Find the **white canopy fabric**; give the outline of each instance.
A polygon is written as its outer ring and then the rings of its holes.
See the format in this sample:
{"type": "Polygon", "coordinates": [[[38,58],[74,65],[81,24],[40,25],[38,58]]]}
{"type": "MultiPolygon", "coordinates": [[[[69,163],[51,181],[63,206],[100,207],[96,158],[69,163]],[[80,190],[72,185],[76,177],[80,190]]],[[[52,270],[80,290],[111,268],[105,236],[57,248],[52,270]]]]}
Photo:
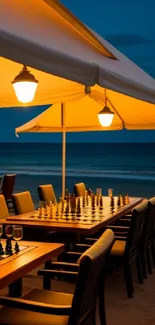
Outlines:
{"type": "Polygon", "coordinates": [[[51,0],[28,0],[24,1],[18,0],[0,0],[0,68],[1,74],[0,85],[1,89],[0,102],[0,106],[4,107],[17,106],[22,106],[16,99],[11,82],[21,69],[21,64],[25,64],[30,67],[31,71],[39,81],[38,87],[34,101],[29,104],[33,105],[52,104],[57,102],[76,99],[76,97],[82,95],[84,91],[80,84],[92,86],[98,84],[102,93],[102,87],[151,103],[155,103],[155,80],[147,74],[97,34],[84,25],[65,8],[59,1],[51,0]]]}

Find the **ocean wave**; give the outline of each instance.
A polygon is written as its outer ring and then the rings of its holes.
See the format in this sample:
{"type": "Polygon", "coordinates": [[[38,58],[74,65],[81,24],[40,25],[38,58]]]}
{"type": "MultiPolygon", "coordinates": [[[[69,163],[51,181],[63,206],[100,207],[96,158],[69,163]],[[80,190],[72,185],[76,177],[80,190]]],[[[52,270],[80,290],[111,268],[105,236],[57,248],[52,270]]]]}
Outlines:
{"type": "MultiPolygon", "coordinates": [[[[66,176],[69,177],[78,177],[95,178],[116,179],[133,180],[154,181],[155,181],[155,173],[153,170],[152,172],[148,171],[138,171],[128,170],[129,171],[122,170],[101,170],[73,169],[69,169],[67,168],[66,172],[66,176]]],[[[38,168],[34,167],[36,168],[17,168],[19,169],[14,168],[9,170],[8,169],[0,169],[0,174],[10,173],[8,172],[13,173],[20,175],[42,176],[60,176],[61,178],[62,172],[61,168],[42,169],[38,168]]]]}

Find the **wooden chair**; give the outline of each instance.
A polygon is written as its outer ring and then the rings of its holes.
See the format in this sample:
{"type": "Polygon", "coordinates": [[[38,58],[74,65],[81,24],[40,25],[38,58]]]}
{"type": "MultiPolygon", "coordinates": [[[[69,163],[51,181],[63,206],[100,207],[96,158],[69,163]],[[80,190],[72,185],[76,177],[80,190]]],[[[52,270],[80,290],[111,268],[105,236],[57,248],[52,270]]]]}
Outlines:
{"type": "MultiPolygon", "coordinates": [[[[21,298],[0,297],[0,304],[3,305],[0,310],[0,324],[7,325],[53,325],[79,325],[96,324],[96,314],[97,300],[99,296],[99,307],[101,324],[106,325],[106,321],[104,305],[104,291],[105,269],[107,258],[114,240],[114,235],[111,230],[107,230],[95,244],[80,257],[79,262],[79,268],[77,273],[77,277],[74,294],[73,295],[69,294],[45,290],[34,289],[32,290],[21,298]]],[[[43,270],[49,276],[50,276],[50,270],[43,270]]]]}
{"type": "MultiPolygon", "coordinates": [[[[143,225],[146,217],[147,217],[148,207],[148,201],[144,200],[141,204],[137,205],[137,207],[133,209],[132,214],[131,222],[129,227],[126,227],[127,232],[126,236],[120,236],[116,239],[111,251],[111,255],[113,263],[123,262],[124,268],[124,273],[125,281],[127,292],[128,297],[131,298],[133,293],[133,286],[131,272],[131,265],[135,260],[136,264],[139,283],[143,283],[143,278],[141,268],[140,251],[141,253],[141,242],[143,225]]],[[[84,243],[82,244],[77,244],[75,250],[76,251],[70,251],[66,252],[65,257],[65,261],[61,262],[53,262],[51,266],[54,270],[53,271],[53,276],[56,275],[61,279],[61,273],[63,276],[63,269],[68,270],[72,269],[75,263],[75,266],[78,259],[81,255],[84,250],[88,249],[91,245],[84,243]],[[58,269],[58,272],[55,270],[58,269]]],[[[117,226],[108,226],[113,230],[117,226]]],[[[98,241],[94,237],[94,242],[98,241]]],[[[93,244],[93,237],[92,242],[93,244]]]]}
{"type": "Polygon", "coordinates": [[[80,183],[78,183],[74,185],[74,192],[76,196],[85,196],[86,188],[85,184],[82,182],[80,183]]]}
{"type": "Polygon", "coordinates": [[[16,214],[18,215],[26,213],[35,211],[35,207],[30,193],[29,191],[25,191],[25,192],[16,193],[12,195],[12,199],[14,207],[15,213],[16,214]]]}
{"type": "Polygon", "coordinates": [[[39,200],[42,201],[46,201],[47,203],[48,204],[49,204],[51,200],[52,203],[57,203],[57,202],[54,190],[52,184],[48,184],[46,185],[40,185],[38,188],[39,200]]]}
{"type": "Polygon", "coordinates": [[[144,201],[134,208],[132,212],[132,216],[129,231],[128,230],[127,239],[123,238],[123,240],[118,240],[116,239],[111,251],[111,256],[116,259],[121,258],[123,262],[124,268],[124,275],[127,293],[128,297],[132,299],[133,291],[134,291],[133,286],[131,270],[131,264],[135,261],[136,263],[139,283],[143,283],[143,279],[141,270],[140,255],[140,246],[143,226],[147,211],[148,206],[148,202],[149,201],[145,200],[144,201]]]}
{"type": "Polygon", "coordinates": [[[9,216],[9,211],[7,206],[6,201],[3,195],[0,195],[0,219],[4,219],[9,216]]]}
{"type": "Polygon", "coordinates": [[[15,182],[16,174],[8,174],[4,175],[2,183],[1,192],[1,193],[5,198],[8,208],[10,212],[13,212],[12,197],[15,182]]]}
{"type": "Polygon", "coordinates": [[[142,267],[143,276],[146,280],[147,277],[146,264],[145,262],[147,261],[148,269],[149,273],[152,274],[152,269],[150,252],[152,254],[154,265],[155,267],[155,253],[154,244],[155,224],[155,197],[154,197],[148,200],[148,206],[146,215],[143,226],[141,239],[140,246],[140,256],[142,267]]]}
{"type": "Polygon", "coordinates": [[[0,176],[0,192],[1,190],[2,180],[2,176],[0,176]]]}

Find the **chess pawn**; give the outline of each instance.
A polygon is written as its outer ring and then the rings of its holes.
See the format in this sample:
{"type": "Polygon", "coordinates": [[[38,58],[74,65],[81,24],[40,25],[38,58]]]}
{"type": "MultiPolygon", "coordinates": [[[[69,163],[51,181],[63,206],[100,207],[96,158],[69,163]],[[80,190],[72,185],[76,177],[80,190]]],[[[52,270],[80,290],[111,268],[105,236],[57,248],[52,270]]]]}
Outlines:
{"type": "Polygon", "coordinates": [[[120,193],[120,206],[123,206],[123,197],[120,193]]]}
{"type": "Polygon", "coordinates": [[[117,205],[120,206],[121,204],[120,200],[121,202],[121,194],[119,194],[117,202],[117,205]]]}
{"type": "Polygon", "coordinates": [[[59,216],[59,207],[57,203],[56,212],[56,216],[59,216]]]}
{"type": "Polygon", "coordinates": [[[114,198],[115,197],[111,196],[110,200],[110,204],[113,208],[114,204],[114,198]]]}
{"type": "Polygon", "coordinates": [[[43,219],[44,215],[44,207],[41,207],[41,216],[43,219]]]}
{"type": "Polygon", "coordinates": [[[95,206],[95,195],[93,195],[92,198],[92,208],[96,207],[95,206]]]}
{"type": "Polygon", "coordinates": [[[87,194],[88,192],[88,196],[91,196],[92,195],[92,191],[89,187],[87,194]]]}
{"type": "Polygon", "coordinates": [[[125,199],[125,204],[129,204],[129,198],[128,194],[126,194],[125,199]]]}
{"type": "Polygon", "coordinates": [[[69,195],[68,190],[67,188],[65,191],[65,200],[69,199],[68,198],[68,193],[69,195]]]}
{"type": "Polygon", "coordinates": [[[103,198],[104,197],[100,196],[100,201],[99,206],[100,204],[100,209],[104,208],[103,207],[103,198]]]}
{"type": "Polygon", "coordinates": [[[66,209],[65,213],[66,213],[67,216],[69,213],[69,202],[67,202],[66,209]]]}

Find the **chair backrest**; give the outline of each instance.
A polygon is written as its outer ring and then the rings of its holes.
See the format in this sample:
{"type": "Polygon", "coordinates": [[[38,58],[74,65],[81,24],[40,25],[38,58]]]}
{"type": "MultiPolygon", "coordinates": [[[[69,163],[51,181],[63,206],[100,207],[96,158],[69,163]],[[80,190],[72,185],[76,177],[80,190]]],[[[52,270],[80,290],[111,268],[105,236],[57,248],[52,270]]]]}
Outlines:
{"type": "Polygon", "coordinates": [[[0,176],[0,192],[1,190],[2,180],[2,176],[0,176]]]}
{"type": "Polygon", "coordinates": [[[6,200],[7,200],[11,199],[14,187],[16,174],[6,174],[5,176],[4,174],[2,185],[1,192],[4,196],[6,200]]]}
{"type": "Polygon", "coordinates": [[[85,196],[86,188],[85,184],[82,182],[80,183],[78,183],[74,185],[74,192],[76,196],[85,196]]]}
{"type": "MultiPolygon", "coordinates": [[[[97,241],[96,243],[91,246],[88,250],[83,253],[79,260],[79,268],[72,304],[72,309],[69,320],[69,325],[93,324],[95,315],[97,302],[97,299],[100,295],[100,291],[104,298],[104,284],[105,272],[104,272],[107,260],[107,257],[110,252],[112,246],[114,241],[114,234],[111,229],[107,229],[103,234],[97,241]]],[[[104,310],[104,304],[103,307],[104,310]]]]}
{"type": "Polygon", "coordinates": [[[6,201],[3,195],[0,195],[0,219],[2,219],[8,217],[9,215],[8,207],[7,206],[6,201]]]}
{"type": "Polygon", "coordinates": [[[126,246],[125,251],[124,258],[128,260],[128,262],[130,262],[135,259],[137,255],[139,252],[141,239],[143,226],[147,211],[148,205],[148,200],[145,199],[142,203],[138,204],[132,211],[132,215],[130,227],[128,235],[126,242],[126,246]]]}
{"type": "Polygon", "coordinates": [[[141,239],[141,246],[142,250],[143,250],[149,247],[152,243],[153,237],[154,239],[155,225],[155,197],[148,199],[148,206],[144,222],[143,227],[141,239]]]}
{"type": "Polygon", "coordinates": [[[46,201],[48,205],[49,204],[51,200],[53,204],[54,203],[58,203],[57,202],[54,190],[52,184],[48,184],[46,185],[42,185],[38,186],[38,190],[39,198],[41,201],[46,201]]]}
{"type": "Polygon", "coordinates": [[[12,199],[14,207],[15,213],[15,214],[19,215],[20,214],[29,213],[27,212],[32,212],[36,209],[35,208],[31,195],[29,191],[24,191],[26,192],[17,193],[13,194],[12,199]]]}

